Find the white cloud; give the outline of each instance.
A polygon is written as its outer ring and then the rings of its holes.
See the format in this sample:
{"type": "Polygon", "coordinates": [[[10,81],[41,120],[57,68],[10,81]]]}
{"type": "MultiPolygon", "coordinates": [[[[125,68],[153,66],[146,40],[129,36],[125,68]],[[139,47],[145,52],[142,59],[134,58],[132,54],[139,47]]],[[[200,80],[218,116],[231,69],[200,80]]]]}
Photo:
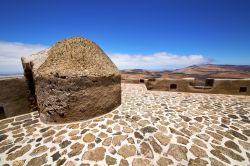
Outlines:
{"type": "Polygon", "coordinates": [[[8,42],[0,41],[0,74],[17,73],[22,73],[21,56],[29,55],[40,51],[46,48],[47,48],[47,46],[35,44],[28,44],[13,42],[8,42]]]}
{"type": "MultiPolygon", "coordinates": [[[[112,61],[117,65],[119,69],[146,69],[159,70],[172,69],[184,67],[197,64],[209,63],[210,61],[209,59],[201,55],[177,55],[163,52],[156,53],[147,55],[141,54],[130,54],[112,53],[108,54],[112,61]]],[[[21,62],[21,56],[29,55],[38,52],[47,48],[49,46],[42,45],[11,42],[0,42],[0,74],[13,73],[23,73],[21,62]]]]}
{"type": "Polygon", "coordinates": [[[148,54],[150,55],[138,54],[129,54],[113,53],[109,54],[109,56],[112,60],[118,67],[120,69],[147,69],[158,70],[173,69],[180,68],[192,65],[208,63],[212,61],[201,55],[178,55],[172,54],[165,52],[158,52],[160,53],[148,54]]]}

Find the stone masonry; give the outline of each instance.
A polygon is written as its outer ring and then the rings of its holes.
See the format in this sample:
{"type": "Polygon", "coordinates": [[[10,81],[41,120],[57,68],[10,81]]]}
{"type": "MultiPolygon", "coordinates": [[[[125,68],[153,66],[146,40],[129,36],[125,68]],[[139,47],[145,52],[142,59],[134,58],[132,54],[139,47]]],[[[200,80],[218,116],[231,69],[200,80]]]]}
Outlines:
{"type": "Polygon", "coordinates": [[[90,165],[101,165],[142,166],[157,165],[161,166],[172,165],[179,165],[202,166],[208,165],[217,166],[233,165],[246,166],[250,163],[250,96],[241,96],[205,94],[198,94],[173,92],[147,91],[144,84],[122,84],[122,105],[113,111],[99,117],[85,121],[66,124],[54,125],[41,123],[37,112],[6,119],[0,121],[0,165],[8,166],[9,165],[47,165],[83,166],[90,165]]]}
{"type": "Polygon", "coordinates": [[[117,68],[103,51],[93,42],[81,37],[74,37],[61,40],[49,48],[36,54],[22,58],[23,67],[29,82],[31,84],[30,88],[34,93],[40,113],[41,120],[45,122],[54,123],[63,123],[89,119],[106,113],[110,111],[121,104],[121,77],[117,68]]]}

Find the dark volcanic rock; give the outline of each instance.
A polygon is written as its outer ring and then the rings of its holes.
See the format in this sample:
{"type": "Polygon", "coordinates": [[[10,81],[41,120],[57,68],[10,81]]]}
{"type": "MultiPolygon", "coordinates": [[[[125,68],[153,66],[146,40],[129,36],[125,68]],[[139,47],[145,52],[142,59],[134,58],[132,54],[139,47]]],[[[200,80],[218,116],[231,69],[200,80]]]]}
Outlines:
{"type": "Polygon", "coordinates": [[[36,54],[22,58],[23,67],[25,72],[29,72],[32,71],[32,75],[34,82],[35,86],[35,94],[40,112],[40,117],[44,122],[59,123],[63,123],[70,122],[92,118],[109,112],[113,109],[121,104],[121,77],[117,68],[103,51],[93,42],[81,37],[74,37],[61,40],[49,48],[36,54]]]}
{"type": "Polygon", "coordinates": [[[141,129],[142,133],[145,133],[143,134],[148,133],[152,133],[157,131],[157,129],[156,128],[151,126],[146,126],[148,127],[145,127],[141,129]]]}
{"type": "Polygon", "coordinates": [[[58,151],[51,156],[53,160],[53,162],[57,160],[61,157],[61,153],[60,155],[59,151],[58,151]]]}

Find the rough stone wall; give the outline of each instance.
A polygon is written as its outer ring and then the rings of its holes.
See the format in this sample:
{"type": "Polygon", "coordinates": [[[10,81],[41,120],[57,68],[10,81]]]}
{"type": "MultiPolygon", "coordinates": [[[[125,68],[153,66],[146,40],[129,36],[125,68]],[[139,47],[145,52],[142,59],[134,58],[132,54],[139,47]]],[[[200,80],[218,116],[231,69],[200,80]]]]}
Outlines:
{"type": "Polygon", "coordinates": [[[0,116],[0,119],[6,118],[22,114],[28,113],[33,111],[30,99],[28,88],[24,77],[20,77],[16,78],[4,78],[0,79],[0,105],[3,106],[4,110],[4,114],[0,116]]]}
{"type": "Polygon", "coordinates": [[[88,77],[74,78],[56,78],[45,79],[41,77],[36,78],[36,91],[38,107],[40,108],[41,112],[41,119],[46,122],[54,122],[59,123],[76,121],[89,119],[110,112],[114,108],[120,105],[121,101],[121,95],[120,76],[115,77],[89,78],[88,77]]]}
{"type": "Polygon", "coordinates": [[[121,104],[121,77],[117,68],[103,51],[93,42],[81,37],[72,37],[58,42],[48,49],[30,57],[23,57],[22,61],[24,68],[24,72],[26,66],[31,68],[35,85],[35,95],[36,97],[41,119],[45,122],[58,123],[63,123],[89,119],[109,112],[113,109],[121,104]]]}
{"type": "Polygon", "coordinates": [[[156,79],[154,80],[149,80],[146,82],[146,86],[148,90],[159,90],[170,91],[185,92],[200,93],[204,93],[223,94],[244,95],[250,95],[250,80],[243,80],[245,79],[240,80],[220,79],[214,79],[214,83],[212,87],[208,89],[198,89],[193,86],[190,85],[194,83],[194,79],[156,79]],[[240,87],[247,87],[247,92],[239,92],[240,87]],[[176,84],[178,88],[174,89],[170,89],[170,84],[176,84]]]}
{"type": "Polygon", "coordinates": [[[123,79],[120,81],[123,83],[135,83],[133,84],[145,83],[147,79],[123,79]],[[141,81],[143,80],[143,82],[141,81]]]}

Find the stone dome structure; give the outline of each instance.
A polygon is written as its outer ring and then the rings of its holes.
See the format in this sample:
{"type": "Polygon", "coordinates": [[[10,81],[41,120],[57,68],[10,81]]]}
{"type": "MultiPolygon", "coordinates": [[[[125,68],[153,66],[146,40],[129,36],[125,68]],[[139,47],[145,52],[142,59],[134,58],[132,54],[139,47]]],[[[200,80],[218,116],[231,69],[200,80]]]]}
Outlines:
{"type": "Polygon", "coordinates": [[[56,123],[63,123],[89,119],[109,112],[121,104],[121,77],[117,68],[105,53],[94,42],[82,37],[73,37],[61,40],[49,48],[36,54],[30,56],[22,57],[22,62],[25,75],[29,84],[30,90],[35,97],[39,109],[41,120],[45,122],[56,123]]]}

